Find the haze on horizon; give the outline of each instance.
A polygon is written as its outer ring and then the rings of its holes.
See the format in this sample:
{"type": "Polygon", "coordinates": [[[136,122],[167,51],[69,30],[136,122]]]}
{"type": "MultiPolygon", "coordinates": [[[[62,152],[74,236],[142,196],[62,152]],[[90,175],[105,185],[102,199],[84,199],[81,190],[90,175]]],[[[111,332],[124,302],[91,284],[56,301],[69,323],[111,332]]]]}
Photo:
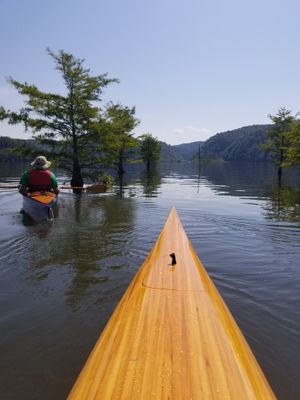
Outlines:
{"type": "MultiPolygon", "coordinates": [[[[141,122],[135,134],[150,133],[168,144],[177,144],[203,140],[217,133],[248,125],[269,123],[268,114],[275,114],[280,107],[285,106],[295,114],[300,108],[300,83],[299,74],[300,54],[298,50],[300,3],[296,0],[270,0],[246,2],[235,0],[195,0],[177,1],[171,0],[144,2],[133,0],[122,1],[72,0],[41,2],[34,0],[15,2],[0,0],[0,33],[2,40],[0,44],[0,105],[17,110],[22,104],[22,99],[6,80],[9,75],[18,81],[36,84],[42,90],[62,93],[64,89],[59,74],[54,68],[53,61],[46,52],[47,46],[55,51],[62,49],[86,60],[85,65],[95,74],[107,73],[111,77],[120,79],[120,83],[107,87],[103,97],[103,105],[109,101],[120,102],[124,105],[136,107],[136,116],[141,122]]],[[[0,136],[30,138],[21,125],[10,127],[5,123],[0,123],[0,136]]]]}

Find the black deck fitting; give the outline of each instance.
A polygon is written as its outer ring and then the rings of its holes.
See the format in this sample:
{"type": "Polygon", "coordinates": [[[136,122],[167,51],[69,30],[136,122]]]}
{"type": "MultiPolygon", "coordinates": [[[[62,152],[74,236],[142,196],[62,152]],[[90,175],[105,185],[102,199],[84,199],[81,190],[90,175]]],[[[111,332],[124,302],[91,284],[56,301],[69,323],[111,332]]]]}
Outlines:
{"type": "Polygon", "coordinates": [[[176,258],[175,253],[171,253],[170,256],[172,259],[172,265],[174,265],[178,262],[176,262],[176,258]]]}

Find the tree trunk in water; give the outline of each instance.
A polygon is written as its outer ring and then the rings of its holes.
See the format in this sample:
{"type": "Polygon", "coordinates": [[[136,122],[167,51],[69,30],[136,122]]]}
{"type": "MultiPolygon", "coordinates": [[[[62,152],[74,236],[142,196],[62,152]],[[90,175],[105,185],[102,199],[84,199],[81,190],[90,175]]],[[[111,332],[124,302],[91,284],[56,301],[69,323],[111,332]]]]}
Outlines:
{"type": "MultiPolygon", "coordinates": [[[[83,181],[81,173],[81,169],[78,160],[73,160],[73,169],[71,182],[71,186],[76,187],[82,187],[83,185],[83,181]]],[[[82,189],[73,189],[73,193],[77,194],[81,194],[82,193],[82,189]]]]}
{"type": "Polygon", "coordinates": [[[81,173],[81,169],[78,160],[73,160],[73,169],[71,183],[72,186],[83,186],[83,181],[81,173]]]}
{"type": "Polygon", "coordinates": [[[282,166],[284,159],[284,153],[283,149],[284,141],[284,137],[282,133],[281,138],[281,145],[279,161],[278,170],[277,169],[278,181],[279,187],[281,187],[282,179],[282,166]]]}
{"type": "Polygon", "coordinates": [[[281,187],[282,181],[282,168],[283,167],[279,166],[277,172],[278,179],[278,183],[279,187],[281,187]]]}
{"type": "Polygon", "coordinates": [[[124,191],[123,186],[123,174],[120,174],[119,177],[119,194],[122,199],[124,191]]]}
{"type": "MultiPolygon", "coordinates": [[[[73,169],[72,173],[71,186],[82,187],[83,185],[83,179],[81,173],[81,169],[78,158],[78,153],[77,138],[75,134],[73,136],[73,169]]],[[[82,193],[82,189],[74,189],[73,192],[77,194],[81,194],[82,193]]]]}
{"type": "Polygon", "coordinates": [[[146,164],[147,172],[151,171],[150,170],[150,162],[148,159],[146,164]]]}
{"type": "Polygon", "coordinates": [[[119,175],[123,175],[124,173],[123,159],[123,155],[121,154],[119,155],[118,168],[118,173],[119,175]]]}

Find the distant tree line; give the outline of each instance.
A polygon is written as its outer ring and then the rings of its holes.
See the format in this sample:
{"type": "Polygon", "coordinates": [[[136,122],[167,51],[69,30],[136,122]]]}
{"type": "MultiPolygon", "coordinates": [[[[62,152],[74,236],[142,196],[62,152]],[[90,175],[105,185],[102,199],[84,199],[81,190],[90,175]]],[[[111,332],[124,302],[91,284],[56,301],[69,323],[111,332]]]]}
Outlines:
{"type": "MultiPolygon", "coordinates": [[[[13,151],[20,141],[16,139],[12,139],[8,137],[0,137],[0,160],[3,161],[18,161],[22,160],[23,157],[14,153],[13,151]]],[[[26,143],[25,139],[23,143],[26,143]]]]}
{"type": "Polygon", "coordinates": [[[41,151],[44,149],[40,146],[33,140],[20,139],[16,139],[8,137],[2,136],[4,137],[0,137],[0,161],[23,161],[31,158],[31,152],[36,151],[41,151]]]}

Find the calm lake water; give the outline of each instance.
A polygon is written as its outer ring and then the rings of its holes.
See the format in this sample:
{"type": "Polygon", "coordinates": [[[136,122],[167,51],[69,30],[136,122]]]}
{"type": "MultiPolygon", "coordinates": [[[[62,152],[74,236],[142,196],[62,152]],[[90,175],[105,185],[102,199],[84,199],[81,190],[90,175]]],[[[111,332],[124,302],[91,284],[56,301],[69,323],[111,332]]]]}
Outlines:
{"type": "MultiPolygon", "coordinates": [[[[172,206],[176,206],[186,231],[198,254],[241,328],[279,399],[300,399],[300,297],[300,173],[296,170],[285,174],[282,188],[277,187],[276,172],[272,166],[260,164],[219,164],[203,165],[200,170],[197,165],[183,164],[161,165],[160,171],[148,175],[143,172],[125,175],[123,183],[104,195],[84,195],[79,197],[67,192],[61,194],[58,215],[53,223],[33,224],[20,213],[22,199],[16,190],[0,190],[0,391],[2,399],[64,399],[69,391],[98,337],[125,290],[154,243],[172,206]]],[[[16,182],[24,166],[16,164],[0,164],[0,182],[16,182]]],[[[61,183],[65,177],[59,175],[61,183]]]]}

